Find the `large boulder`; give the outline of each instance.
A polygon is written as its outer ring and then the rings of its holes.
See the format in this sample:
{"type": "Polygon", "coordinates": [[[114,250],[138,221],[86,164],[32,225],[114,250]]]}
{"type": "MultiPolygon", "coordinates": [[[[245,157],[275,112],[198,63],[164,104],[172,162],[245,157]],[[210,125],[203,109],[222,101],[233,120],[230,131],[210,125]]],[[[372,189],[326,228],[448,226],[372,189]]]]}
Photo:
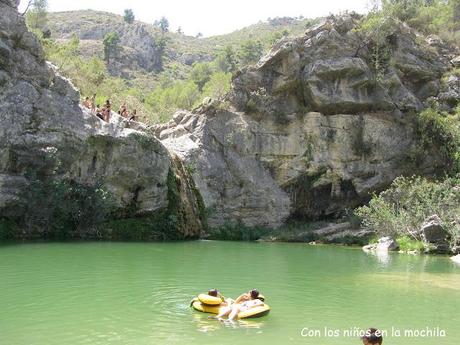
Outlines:
{"type": "Polygon", "coordinates": [[[446,253],[450,252],[450,235],[443,225],[441,220],[438,215],[433,215],[426,219],[420,228],[420,232],[422,240],[425,244],[429,251],[435,253],[446,253]]]}
{"type": "Polygon", "coordinates": [[[384,236],[386,237],[379,238],[377,242],[377,243],[370,244],[363,247],[362,249],[367,252],[377,251],[378,252],[382,252],[395,251],[399,249],[399,244],[396,240],[389,236],[384,236]]]}
{"type": "Polygon", "coordinates": [[[460,74],[458,75],[452,74],[446,78],[442,85],[441,91],[437,97],[441,105],[445,109],[443,110],[452,111],[456,108],[460,101],[460,74]]]}

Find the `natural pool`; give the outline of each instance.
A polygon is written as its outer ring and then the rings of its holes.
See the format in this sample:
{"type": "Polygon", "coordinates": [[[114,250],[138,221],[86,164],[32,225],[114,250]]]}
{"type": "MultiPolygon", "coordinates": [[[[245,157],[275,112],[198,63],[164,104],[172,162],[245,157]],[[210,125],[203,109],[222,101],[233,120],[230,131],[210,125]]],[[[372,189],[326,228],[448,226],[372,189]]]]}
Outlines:
{"type": "Polygon", "coordinates": [[[458,345],[460,337],[460,268],[444,257],[413,256],[393,254],[387,257],[378,257],[366,254],[359,249],[299,244],[196,241],[179,243],[61,243],[0,245],[0,345],[137,344],[361,344],[357,337],[344,337],[344,331],[352,332],[354,327],[366,328],[374,325],[388,331],[385,344],[443,344],[458,345]],[[273,311],[266,317],[233,325],[222,324],[190,309],[189,302],[194,295],[215,286],[226,295],[233,297],[256,286],[266,297],[273,311]],[[446,332],[446,337],[404,337],[405,330],[424,331],[428,328],[434,336],[446,332]],[[325,332],[325,326],[331,332],[340,332],[339,338],[325,332]],[[392,336],[392,328],[401,331],[401,336],[392,336]]]}

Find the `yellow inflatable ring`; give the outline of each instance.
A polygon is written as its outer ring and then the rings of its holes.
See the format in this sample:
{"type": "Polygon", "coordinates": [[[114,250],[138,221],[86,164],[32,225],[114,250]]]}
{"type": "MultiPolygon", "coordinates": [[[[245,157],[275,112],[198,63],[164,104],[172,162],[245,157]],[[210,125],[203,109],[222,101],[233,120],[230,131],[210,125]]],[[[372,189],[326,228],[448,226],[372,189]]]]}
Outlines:
{"type": "Polygon", "coordinates": [[[219,314],[219,313],[221,306],[219,305],[206,305],[202,303],[197,299],[193,301],[192,302],[192,307],[196,310],[204,313],[219,314]]]}
{"type": "MultiPolygon", "coordinates": [[[[270,307],[266,304],[262,304],[264,305],[259,306],[243,311],[238,314],[238,319],[251,318],[256,318],[261,317],[267,315],[270,311],[270,307]]],[[[196,310],[204,313],[219,314],[221,306],[219,305],[206,305],[201,302],[198,298],[194,298],[191,303],[191,306],[196,310]]]]}
{"type": "Polygon", "coordinates": [[[266,304],[262,304],[264,305],[254,307],[244,311],[241,311],[238,315],[238,319],[251,318],[256,318],[261,317],[267,315],[270,311],[270,307],[266,304]]]}
{"type": "Polygon", "coordinates": [[[217,306],[221,304],[222,303],[222,299],[219,297],[209,296],[211,295],[205,294],[200,294],[199,296],[198,294],[198,299],[202,304],[210,306],[217,306]]]}

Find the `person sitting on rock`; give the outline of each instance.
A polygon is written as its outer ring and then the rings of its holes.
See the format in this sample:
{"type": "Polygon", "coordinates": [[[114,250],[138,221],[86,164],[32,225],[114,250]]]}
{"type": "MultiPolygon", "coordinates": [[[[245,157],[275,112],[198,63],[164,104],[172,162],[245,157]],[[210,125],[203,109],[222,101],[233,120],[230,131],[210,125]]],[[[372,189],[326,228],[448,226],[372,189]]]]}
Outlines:
{"type": "Polygon", "coordinates": [[[137,111],[138,110],[134,109],[129,118],[129,121],[136,121],[137,117],[137,111]]]}
{"type": "Polygon", "coordinates": [[[95,112],[96,116],[102,120],[104,120],[104,114],[103,116],[104,111],[105,110],[101,109],[99,104],[98,104],[96,109],[95,112]]]}
{"type": "Polygon", "coordinates": [[[248,310],[258,306],[265,305],[259,298],[259,292],[256,288],[246,293],[239,296],[233,303],[229,303],[228,307],[221,308],[220,312],[215,318],[219,320],[219,321],[223,321],[222,317],[227,316],[230,321],[234,321],[238,316],[240,312],[248,310]]]}
{"type": "Polygon", "coordinates": [[[379,330],[375,328],[369,328],[365,333],[365,334],[361,339],[364,345],[381,345],[383,342],[382,332],[379,330]]]}
{"type": "Polygon", "coordinates": [[[90,97],[86,97],[84,103],[83,101],[83,106],[88,109],[91,109],[91,104],[89,98],[90,97]]]}
{"type": "Polygon", "coordinates": [[[120,107],[119,113],[122,117],[127,118],[128,118],[128,113],[127,109],[126,102],[123,102],[123,103],[120,107]]]}

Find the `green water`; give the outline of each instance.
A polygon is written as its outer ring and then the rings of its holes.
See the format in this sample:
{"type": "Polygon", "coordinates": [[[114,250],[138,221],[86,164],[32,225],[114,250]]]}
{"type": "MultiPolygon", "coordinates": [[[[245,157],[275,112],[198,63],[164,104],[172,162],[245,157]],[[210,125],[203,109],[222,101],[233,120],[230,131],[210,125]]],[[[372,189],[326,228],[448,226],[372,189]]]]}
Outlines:
{"type": "Polygon", "coordinates": [[[356,249],[298,244],[241,243],[200,241],[184,243],[93,243],[0,245],[0,345],[137,344],[361,344],[357,338],[344,336],[344,330],[374,326],[387,330],[386,344],[459,344],[460,334],[460,268],[443,257],[418,257],[394,254],[386,258],[374,257],[356,249]],[[226,295],[231,297],[256,286],[265,296],[273,311],[264,318],[232,324],[223,324],[189,308],[189,301],[194,295],[216,286],[226,295]],[[432,330],[435,326],[446,332],[446,337],[399,337],[391,335],[391,327],[401,330],[432,330]],[[330,337],[323,328],[340,332],[339,337],[330,337]],[[314,333],[309,337],[301,337],[301,330],[307,335],[306,327],[314,333]]]}

